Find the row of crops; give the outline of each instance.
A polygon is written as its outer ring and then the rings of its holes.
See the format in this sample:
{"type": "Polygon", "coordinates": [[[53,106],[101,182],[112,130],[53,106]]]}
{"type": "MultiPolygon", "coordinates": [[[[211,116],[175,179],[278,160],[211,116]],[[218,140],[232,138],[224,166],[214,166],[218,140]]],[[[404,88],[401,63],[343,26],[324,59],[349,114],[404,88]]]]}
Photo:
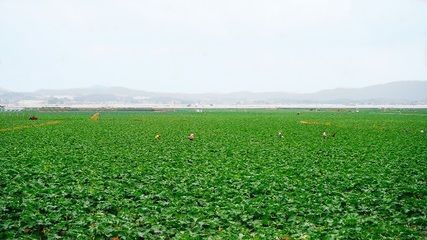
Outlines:
{"type": "Polygon", "coordinates": [[[427,239],[427,110],[385,114],[379,111],[341,112],[320,112],[277,110],[231,111],[190,112],[102,112],[98,121],[91,121],[89,112],[37,113],[38,121],[29,121],[27,114],[0,114],[0,239],[235,239],[321,239],[328,238],[351,239],[427,239]],[[322,132],[336,133],[335,137],[322,138],[322,132]],[[188,133],[196,133],[195,141],[187,140],[188,133]],[[284,137],[278,137],[277,132],[282,132],[284,137]],[[161,134],[161,138],[155,139],[156,134],[161,134]]]}

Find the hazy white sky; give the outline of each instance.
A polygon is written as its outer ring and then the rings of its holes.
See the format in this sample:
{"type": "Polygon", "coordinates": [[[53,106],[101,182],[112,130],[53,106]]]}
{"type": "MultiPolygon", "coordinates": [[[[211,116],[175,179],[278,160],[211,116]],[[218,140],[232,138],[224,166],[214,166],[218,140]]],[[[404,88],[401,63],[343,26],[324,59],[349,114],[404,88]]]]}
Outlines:
{"type": "Polygon", "coordinates": [[[133,1],[83,0],[0,0],[0,87],[12,90],[33,90],[43,88],[85,87],[94,85],[121,86],[150,91],[189,92],[269,91],[308,92],[326,88],[343,87],[355,87],[401,80],[427,80],[427,1],[423,0],[211,0],[138,0],[133,1]]]}

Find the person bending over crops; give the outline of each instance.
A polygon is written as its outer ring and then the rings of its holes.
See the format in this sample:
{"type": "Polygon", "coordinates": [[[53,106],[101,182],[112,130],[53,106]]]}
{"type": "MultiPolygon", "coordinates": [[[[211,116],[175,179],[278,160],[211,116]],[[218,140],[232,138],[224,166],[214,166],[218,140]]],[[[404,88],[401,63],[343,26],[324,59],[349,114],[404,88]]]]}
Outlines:
{"type": "Polygon", "coordinates": [[[325,140],[327,138],[327,134],[325,130],[322,134],[322,136],[325,140]]]}
{"type": "Polygon", "coordinates": [[[188,137],[189,140],[192,141],[196,138],[195,137],[194,133],[191,133],[188,137]]]}

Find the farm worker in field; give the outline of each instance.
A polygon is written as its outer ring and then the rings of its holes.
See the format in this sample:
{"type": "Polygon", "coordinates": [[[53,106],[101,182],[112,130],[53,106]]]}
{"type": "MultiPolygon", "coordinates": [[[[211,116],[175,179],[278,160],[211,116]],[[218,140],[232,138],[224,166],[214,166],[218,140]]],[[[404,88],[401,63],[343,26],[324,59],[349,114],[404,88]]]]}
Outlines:
{"type": "Polygon", "coordinates": [[[284,137],[281,131],[278,132],[278,137],[281,138],[283,138],[284,137]]]}
{"type": "Polygon", "coordinates": [[[188,137],[189,140],[192,141],[195,139],[195,134],[193,133],[191,133],[188,137]]]}
{"type": "Polygon", "coordinates": [[[160,134],[156,134],[155,137],[156,140],[159,140],[160,138],[160,134]]]}
{"type": "Polygon", "coordinates": [[[327,134],[325,130],[322,134],[323,138],[326,139],[327,138],[327,134]]]}

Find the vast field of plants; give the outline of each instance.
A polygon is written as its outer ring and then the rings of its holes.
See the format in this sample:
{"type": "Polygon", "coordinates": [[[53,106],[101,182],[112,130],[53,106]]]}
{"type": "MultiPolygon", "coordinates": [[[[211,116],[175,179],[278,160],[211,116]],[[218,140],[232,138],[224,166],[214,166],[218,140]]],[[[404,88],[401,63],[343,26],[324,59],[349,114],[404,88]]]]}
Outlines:
{"type": "Polygon", "coordinates": [[[427,110],[390,111],[364,110],[357,112],[286,110],[218,110],[199,113],[187,111],[169,112],[101,112],[99,120],[90,120],[91,112],[48,112],[0,113],[0,239],[248,239],[427,239],[427,110]],[[33,121],[27,119],[33,113],[40,119],[33,121]],[[193,142],[188,139],[189,133],[196,134],[193,142]]]}

